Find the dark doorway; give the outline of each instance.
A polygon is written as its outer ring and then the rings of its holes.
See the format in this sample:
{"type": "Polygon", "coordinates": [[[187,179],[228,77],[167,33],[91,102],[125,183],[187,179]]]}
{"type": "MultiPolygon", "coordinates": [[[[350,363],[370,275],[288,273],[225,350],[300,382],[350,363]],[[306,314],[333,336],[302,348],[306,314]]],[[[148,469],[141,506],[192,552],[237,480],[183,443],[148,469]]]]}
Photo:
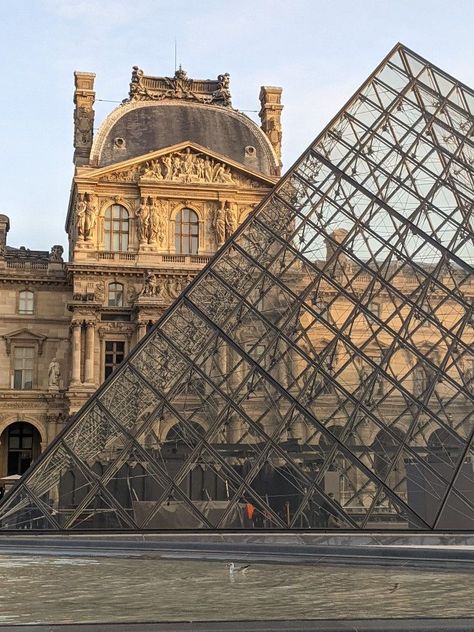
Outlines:
{"type": "Polygon", "coordinates": [[[38,430],[32,425],[26,422],[16,422],[9,426],[5,431],[7,438],[7,476],[24,474],[29,467],[31,463],[38,455],[40,451],[40,445],[41,439],[38,430]]]}

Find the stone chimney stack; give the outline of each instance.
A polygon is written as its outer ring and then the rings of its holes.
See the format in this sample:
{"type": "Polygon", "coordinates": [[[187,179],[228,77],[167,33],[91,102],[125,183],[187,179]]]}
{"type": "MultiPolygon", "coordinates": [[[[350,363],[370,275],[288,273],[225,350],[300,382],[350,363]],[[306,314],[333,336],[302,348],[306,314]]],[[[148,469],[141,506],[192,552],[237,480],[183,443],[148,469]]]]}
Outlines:
{"type": "Polygon", "coordinates": [[[10,222],[8,216],[4,215],[5,214],[0,214],[0,256],[4,255],[6,251],[7,235],[10,228],[10,222]]]}
{"type": "Polygon", "coordinates": [[[261,103],[261,108],[259,114],[262,129],[269,139],[275,151],[281,166],[281,144],[282,138],[281,115],[283,107],[281,101],[282,87],[261,86],[259,98],[261,103]]]}
{"type": "Polygon", "coordinates": [[[74,115],[74,164],[77,166],[88,164],[93,140],[94,112],[93,106],[95,101],[95,95],[94,86],[95,74],[75,71],[74,74],[75,83],[74,102],[75,106],[74,115]]]}

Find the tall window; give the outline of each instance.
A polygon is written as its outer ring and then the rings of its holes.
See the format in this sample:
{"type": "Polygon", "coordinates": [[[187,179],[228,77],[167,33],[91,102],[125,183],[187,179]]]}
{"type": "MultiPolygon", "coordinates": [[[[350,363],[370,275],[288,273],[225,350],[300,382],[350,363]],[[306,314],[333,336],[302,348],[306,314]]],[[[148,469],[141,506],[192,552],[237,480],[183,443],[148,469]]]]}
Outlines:
{"type": "Polygon", "coordinates": [[[120,365],[124,358],[125,352],[125,341],[105,341],[105,351],[104,374],[106,378],[111,374],[118,365],[120,365]]]}
{"type": "Polygon", "coordinates": [[[33,292],[29,291],[21,291],[19,294],[19,314],[34,314],[34,296],[33,292]]]}
{"type": "Polygon", "coordinates": [[[197,214],[192,210],[188,208],[184,208],[177,213],[175,221],[175,243],[176,253],[181,254],[198,254],[199,222],[197,214]]]}
{"type": "Polygon", "coordinates": [[[124,286],[120,283],[110,283],[108,287],[108,307],[123,307],[124,291],[124,286]]]}
{"type": "Polygon", "coordinates": [[[129,227],[129,215],[127,211],[123,206],[115,204],[106,210],[104,220],[104,235],[105,249],[111,251],[128,251],[129,227]]]}
{"type": "Polygon", "coordinates": [[[23,390],[31,390],[33,386],[34,351],[34,347],[14,347],[13,387],[14,389],[23,390]]]}

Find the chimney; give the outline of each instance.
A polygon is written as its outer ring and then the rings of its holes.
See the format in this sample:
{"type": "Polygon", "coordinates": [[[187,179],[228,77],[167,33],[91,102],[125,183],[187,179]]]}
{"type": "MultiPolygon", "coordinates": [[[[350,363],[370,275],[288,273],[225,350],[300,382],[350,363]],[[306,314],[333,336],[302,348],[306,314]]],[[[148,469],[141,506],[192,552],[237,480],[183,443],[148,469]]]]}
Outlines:
{"type": "Polygon", "coordinates": [[[74,164],[77,166],[88,164],[93,140],[94,111],[93,107],[95,99],[94,82],[96,74],[74,71],[75,84],[74,101],[75,106],[74,115],[74,164]]]}
{"type": "Polygon", "coordinates": [[[8,216],[4,215],[5,214],[0,214],[0,256],[5,254],[6,252],[7,234],[10,228],[10,222],[8,216]]]}
{"type": "Polygon", "coordinates": [[[281,142],[282,138],[281,117],[281,112],[283,108],[281,101],[282,87],[261,86],[259,98],[261,103],[261,108],[259,114],[262,129],[269,139],[274,149],[281,168],[281,142]]]}

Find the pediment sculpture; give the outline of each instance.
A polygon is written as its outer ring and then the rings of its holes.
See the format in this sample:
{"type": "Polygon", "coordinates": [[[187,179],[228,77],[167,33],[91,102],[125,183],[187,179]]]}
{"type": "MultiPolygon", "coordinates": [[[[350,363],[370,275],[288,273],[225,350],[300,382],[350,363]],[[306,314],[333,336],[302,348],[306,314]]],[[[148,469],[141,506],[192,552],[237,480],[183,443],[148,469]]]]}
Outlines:
{"type": "Polygon", "coordinates": [[[230,167],[221,162],[215,160],[206,155],[192,152],[188,149],[185,151],[172,153],[146,162],[142,169],[140,174],[142,179],[147,180],[162,180],[174,182],[189,183],[197,182],[202,183],[239,184],[239,177],[231,171],[230,167]]]}

